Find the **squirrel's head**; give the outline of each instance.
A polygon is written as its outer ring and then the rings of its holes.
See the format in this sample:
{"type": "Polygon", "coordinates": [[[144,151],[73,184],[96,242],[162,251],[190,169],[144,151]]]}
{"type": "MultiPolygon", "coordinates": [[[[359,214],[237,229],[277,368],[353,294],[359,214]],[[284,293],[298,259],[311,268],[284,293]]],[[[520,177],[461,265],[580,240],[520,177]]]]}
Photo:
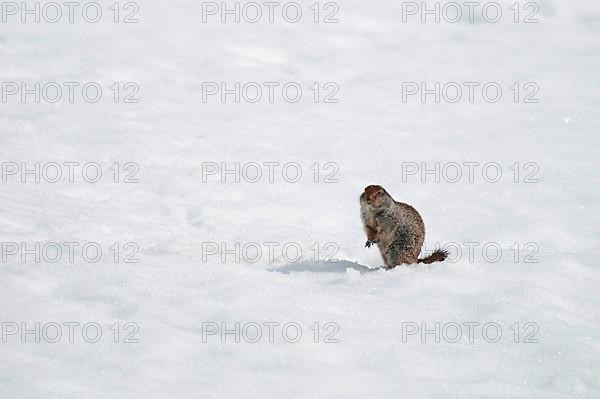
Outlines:
{"type": "Polygon", "coordinates": [[[365,202],[367,203],[367,206],[374,208],[379,208],[387,206],[393,199],[382,186],[376,185],[371,185],[366,187],[363,194],[365,202]]]}

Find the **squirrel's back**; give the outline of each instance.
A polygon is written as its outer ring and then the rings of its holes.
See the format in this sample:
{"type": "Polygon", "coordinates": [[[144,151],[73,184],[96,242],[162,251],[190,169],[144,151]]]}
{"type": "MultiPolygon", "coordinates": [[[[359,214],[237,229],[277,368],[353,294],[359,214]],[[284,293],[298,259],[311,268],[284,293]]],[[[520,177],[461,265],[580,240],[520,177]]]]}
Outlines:
{"type": "Polygon", "coordinates": [[[425,237],[425,225],[420,215],[416,209],[410,205],[402,202],[392,201],[388,207],[383,209],[379,220],[382,230],[381,237],[378,245],[386,266],[395,266],[399,264],[410,264],[417,263],[418,259],[425,237]]]}

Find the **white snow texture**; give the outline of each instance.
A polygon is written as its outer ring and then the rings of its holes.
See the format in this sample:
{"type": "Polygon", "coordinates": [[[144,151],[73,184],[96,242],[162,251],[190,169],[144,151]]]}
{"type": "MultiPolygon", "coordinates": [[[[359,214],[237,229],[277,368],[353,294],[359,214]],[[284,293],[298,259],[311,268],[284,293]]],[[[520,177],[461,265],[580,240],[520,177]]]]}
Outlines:
{"type": "Polygon", "coordinates": [[[496,24],[485,19],[479,6],[471,23],[466,6],[458,23],[445,21],[456,14],[448,7],[439,22],[406,12],[407,2],[343,0],[336,3],[299,1],[303,17],[296,24],[283,19],[281,2],[269,23],[269,8],[261,2],[262,20],[252,24],[256,11],[242,1],[239,24],[233,15],[212,14],[213,6],[234,9],[236,2],[154,1],[119,2],[119,23],[113,21],[112,1],[100,1],[103,13],[99,23],[85,22],[78,7],[70,24],[65,5],[59,23],[22,21],[4,2],[0,25],[0,80],[5,98],[0,104],[0,209],[0,323],[0,398],[488,398],[600,398],[599,144],[600,137],[600,6],[593,0],[540,0],[520,3],[517,24],[512,1],[497,0],[504,14],[496,24]],[[382,184],[396,199],[416,206],[427,225],[426,252],[445,244],[452,254],[447,262],[384,269],[377,248],[366,248],[357,198],[368,184],[382,184]],[[10,82],[21,84],[78,82],[73,103],[64,97],[52,104],[52,86],[36,104],[33,93],[22,99],[10,82]],[[434,94],[404,97],[409,82],[426,82],[428,90],[454,81],[464,89],[456,104],[452,85],[437,103],[434,94]],[[64,162],[97,163],[104,173],[96,184],[84,180],[79,165],[71,183],[64,162]],[[82,99],[81,86],[96,81],[104,91],[97,104],[82,99]],[[482,87],[492,81],[503,89],[499,102],[483,100],[482,87]],[[303,91],[296,103],[282,98],[282,86],[295,81],[303,91]],[[82,257],[82,246],[94,242],[103,250],[98,263],[82,257]],[[240,102],[231,94],[207,95],[224,81],[230,90],[240,81],[240,102]],[[62,165],[62,179],[52,184],[52,162],[62,165]],[[42,169],[40,183],[21,169],[34,169],[37,161],[42,169]],[[137,104],[122,101],[132,91],[138,85],[137,104]],[[478,82],[472,103],[465,82],[478,82]],[[68,242],[78,243],[71,261],[65,250],[68,242]],[[272,103],[265,82],[277,82],[272,103]],[[478,162],[471,182],[467,175],[469,162],[478,162]],[[262,86],[262,98],[254,104],[255,84],[262,86]],[[121,85],[118,103],[113,100],[115,81],[121,85]],[[278,162],[270,182],[268,162],[278,162]],[[115,184],[113,163],[118,162],[119,182],[115,184]],[[503,172],[498,182],[492,183],[497,166],[503,172]],[[40,243],[40,262],[35,261],[35,243],[40,243]],[[458,163],[463,177],[452,183],[458,163]],[[139,23],[122,23],[130,13],[139,23]],[[132,172],[138,183],[123,183],[132,172]],[[531,13],[539,22],[523,23],[531,13]],[[103,334],[95,342],[97,325],[103,334]],[[256,180],[257,163],[263,176],[256,180]]]}

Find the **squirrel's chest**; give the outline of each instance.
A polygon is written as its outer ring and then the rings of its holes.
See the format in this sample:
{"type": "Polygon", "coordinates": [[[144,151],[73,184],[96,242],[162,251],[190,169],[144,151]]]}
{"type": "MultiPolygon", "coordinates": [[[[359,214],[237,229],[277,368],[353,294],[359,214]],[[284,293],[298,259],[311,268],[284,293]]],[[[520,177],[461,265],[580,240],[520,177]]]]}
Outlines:
{"type": "Polygon", "coordinates": [[[386,231],[390,231],[395,229],[402,223],[399,219],[392,214],[387,212],[380,212],[373,215],[376,223],[381,230],[386,231]]]}

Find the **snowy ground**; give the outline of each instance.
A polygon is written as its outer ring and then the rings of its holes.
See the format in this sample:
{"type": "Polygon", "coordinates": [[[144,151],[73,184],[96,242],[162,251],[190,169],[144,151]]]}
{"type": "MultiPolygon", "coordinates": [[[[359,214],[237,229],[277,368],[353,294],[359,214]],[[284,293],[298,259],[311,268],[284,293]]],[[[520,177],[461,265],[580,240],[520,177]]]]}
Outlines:
{"type": "MultiPolygon", "coordinates": [[[[84,101],[78,88],[73,104],[64,98],[56,104],[9,95],[0,105],[0,158],[3,168],[0,190],[2,259],[0,265],[0,398],[383,398],[507,398],[596,398],[600,396],[600,272],[598,268],[599,201],[600,8],[595,0],[540,0],[537,24],[514,23],[509,1],[499,1],[504,16],[494,25],[477,14],[473,23],[420,22],[418,14],[402,22],[402,2],[344,0],[336,14],[339,24],[313,23],[312,2],[300,2],[304,17],[296,24],[285,22],[278,7],[273,23],[221,22],[217,14],[202,23],[202,2],[174,0],[167,2],[139,2],[138,24],[113,23],[112,2],[102,2],[102,20],[92,25],[76,14],[75,23],[19,22],[20,13],[0,23],[0,82],[5,83],[98,82],[104,93],[98,104],[84,101]],[[427,224],[426,248],[453,243],[451,261],[384,272],[376,248],[365,249],[357,198],[367,184],[382,184],[396,199],[415,205],[427,224]],[[418,95],[402,102],[403,82],[497,82],[504,90],[498,103],[485,102],[477,90],[474,103],[420,102],[418,95]],[[277,90],[274,102],[220,102],[216,95],[203,102],[203,83],[296,82],[304,89],[300,102],[288,104],[277,90]],[[65,176],[56,184],[11,174],[11,167],[25,162],[31,169],[35,163],[96,162],[104,169],[100,183],[84,182],[79,168],[72,184],[65,176]],[[297,184],[285,181],[278,166],[272,184],[266,175],[257,183],[203,175],[212,164],[298,163],[304,175],[297,184]],[[473,183],[465,176],[457,183],[403,174],[414,163],[432,168],[437,163],[496,162],[504,173],[498,183],[488,183],[477,168],[473,183]],[[52,247],[39,262],[10,245],[24,242],[30,250],[36,244],[79,242],[72,262],[66,254],[51,264],[52,247]],[[137,83],[139,103],[113,102],[111,84],[137,83]],[[512,84],[536,83],[538,104],[513,100],[512,84]],[[94,241],[104,252],[96,264],[82,258],[81,247],[94,241]],[[322,103],[328,81],[338,85],[337,103],[322,103]],[[302,248],[302,261],[291,260],[281,252],[285,244],[302,248]],[[214,253],[215,245],[233,249],[247,247],[238,263],[234,254],[214,253]],[[103,334],[95,344],[93,327],[83,338],[82,326],[98,322],[103,334]],[[139,166],[133,185],[121,182],[136,166],[124,167],[129,161],[139,166]],[[313,102],[313,82],[321,83],[320,102],[313,102]],[[69,343],[67,322],[79,323],[69,343]],[[264,252],[256,258],[249,243],[258,243],[264,252]],[[136,263],[123,262],[137,245],[136,263]],[[109,167],[119,161],[119,184],[109,167]],[[479,242],[469,260],[467,242],[479,242]],[[273,259],[269,259],[267,243],[276,242],[273,259]],[[51,344],[58,324],[64,336],[51,344]],[[492,262],[496,245],[502,248],[499,261],[492,262]],[[239,322],[240,333],[223,334],[222,326],[234,331],[239,322]],[[118,262],[114,262],[114,243],[119,242],[118,262]],[[531,171],[538,183],[524,183],[531,171]],[[515,184],[514,166],[521,170],[515,184]]],[[[321,2],[320,20],[336,9],[321,2]]],[[[532,12],[521,2],[520,20],[532,12]]],[[[120,19],[136,9],[129,8],[120,12],[120,19]]]]}

